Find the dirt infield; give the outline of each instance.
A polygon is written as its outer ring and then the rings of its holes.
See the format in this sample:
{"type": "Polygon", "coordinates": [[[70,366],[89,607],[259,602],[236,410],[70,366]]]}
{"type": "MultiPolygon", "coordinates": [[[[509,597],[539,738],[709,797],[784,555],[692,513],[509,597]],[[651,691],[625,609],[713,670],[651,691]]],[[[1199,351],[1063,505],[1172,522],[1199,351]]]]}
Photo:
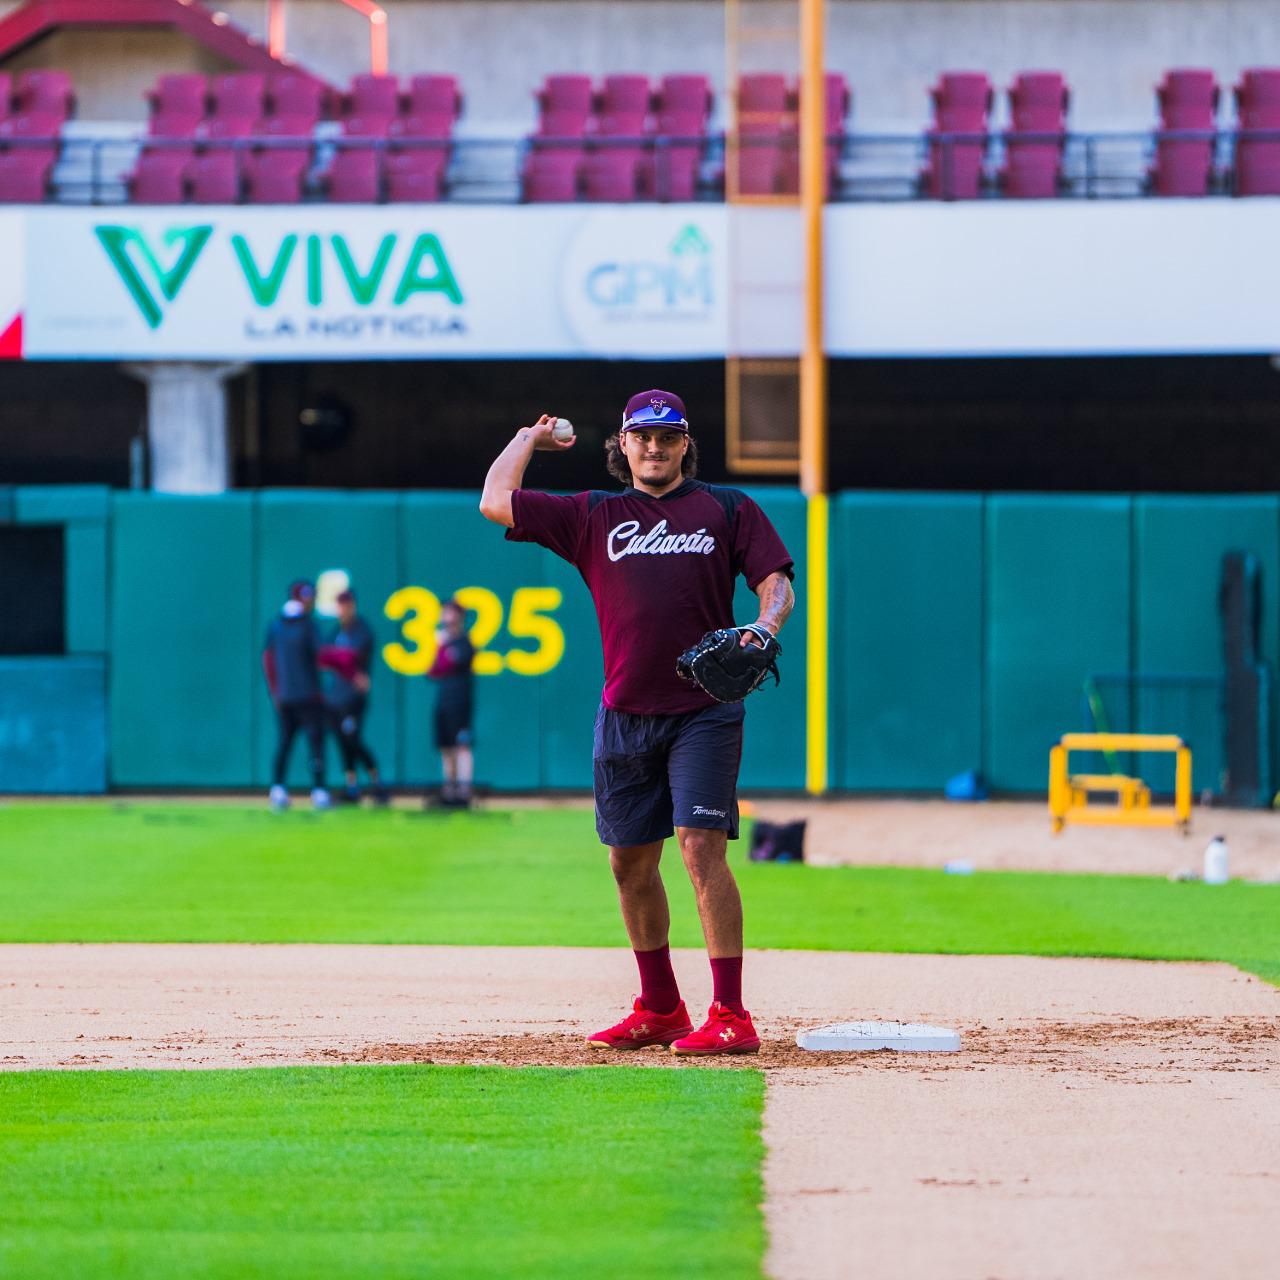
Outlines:
{"type": "Polygon", "coordinates": [[[1200,872],[1205,845],[1214,834],[1227,837],[1232,876],[1253,880],[1280,880],[1280,812],[1195,808],[1190,836],[1163,829],[1072,827],[1054,837],[1043,801],[997,801],[969,804],[930,799],[760,800],[750,806],[755,816],[776,822],[806,818],[806,858],[818,865],[885,865],[941,867],[953,859],[968,860],[975,869],[1126,874],[1169,876],[1186,871],[1200,872]]]}
{"type": "MultiPolygon", "coordinates": [[[[769,1080],[765,1125],[771,1274],[786,1280],[863,1277],[1121,1278],[1264,1274],[1270,1262],[1269,1231],[1280,1186],[1280,991],[1224,965],[1068,959],[763,952],[747,957],[748,990],[767,1045],[762,1055],[723,1064],[763,1068],[769,1080]],[[956,1055],[808,1055],[794,1047],[794,1029],[841,1017],[910,1018],[956,1026],[965,1038],[956,1055]]],[[[58,945],[0,945],[0,1066],[8,1069],[194,1067],[409,1061],[574,1065],[619,1061],[702,1070],[662,1053],[596,1054],[582,1047],[581,1035],[615,1016],[634,979],[629,953],[609,950],[329,946],[58,945]]],[[[704,957],[687,951],[676,956],[692,1004],[707,1000],[704,957]]]]}

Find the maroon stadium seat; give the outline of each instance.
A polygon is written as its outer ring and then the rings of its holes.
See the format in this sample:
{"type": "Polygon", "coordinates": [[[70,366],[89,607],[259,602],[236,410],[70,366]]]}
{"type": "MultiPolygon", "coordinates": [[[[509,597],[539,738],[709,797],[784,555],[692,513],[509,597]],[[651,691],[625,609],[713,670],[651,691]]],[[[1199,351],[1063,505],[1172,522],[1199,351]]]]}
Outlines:
{"type": "Polygon", "coordinates": [[[210,90],[212,117],[217,120],[246,119],[255,122],[265,115],[266,76],[258,73],[231,73],[213,77],[210,90]]]}
{"type": "MultiPolygon", "coordinates": [[[[154,88],[146,94],[150,107],[152,121],[158,118],[180,120],[192,118],[198,122],[206,115],[208,92],[206,78],[199,74],[170,74],[159,77],[154,88]]],[[[152,133],[159,132],[153,128],[152,133]]]]}
{"type": "Polygon", "coordinates": [[[14,113],[21,115],[55,116],[63,120],[71,115],[74,105],[74,97],[69,73],[57,70],[33,70],[19,73],[16,80],[14,96],[14,113]]]}
{"type": "Polygon", "coordinates": [[[790,99],[785,76],[775,73],[753,73],[741,75],[738,81],[737,110],[740,121],[749,117],[776,118],[785,115],[790,108],[790,99]]]}
{"type": "Polygon", "coordinates": [[[595,102],[595,113],[600,116],[619,116],[632,117],[638,115],[642,120],[649,114],[651,103],[651,90],[647,76],[636,74],[615,74],[604,77],[602,89],[595,102]]]}
{"type": "Polygon", "coordinates": [[[581,148],[566,147],[562,148],[531,150],[527,158],[522,173],[522,197],[527,202],[533,203],[573,201],[577,199],[579,175],[585,155],[581,148]]]}
{"type": "Polygon", "coordinates": [[[1240,196],[1280,195],[1280,68],[1257,68],[1244,71],[1235,92],[1239,130],[1236,144],[1234,174],[1234,192],[1240,196]]]}
{"type": "Polygon", "coordinates": [[[15,150],[0,153],[0,202],[38,203],[46,199],[48,193],[49,175],[55,160],[41,150],[15,150]]]}
{"type": "Polygon", "coordinates": [[[1159,196],[1195,197],[1207,195],[1211,178],[1213,144],[1211,140],[1187,139],[1173,139],[1157,135],[1156,158],[1149,175],[1149,188],[1152,194],[1159,196]]]}
{"type": "Polygon", "coordinates": [[[419,106],[437,108],[434,113],[402,117],[391,124],[390,137],[404,145],[394,145],[387,162],[387,198],[394,202],[427,202],[442,199],[452,148],[448,141],[452,134],[453,116],[439,111],[440,101],[434,103],[427,99],[419,99],[419,106]],[[412,145],[416,139],[421,142],[438,141],[441,145],[412,145]]]}
{"type": "Polygon", "coordinates": [[[1212,129],[1215,125],[1219,96],[1219,91],[1213,72],[1205,69],[1177,69],[1167,71],[1163,80],[1156,90],[1162,125],[1168,129],[1212,129]]]}
{"type": "Polygon", "coordinates": [[[705,122],[709,117],[713,103],[713,97],[708,78],[704,75],[677,74],[663,77],[657,94],[656,109],[659,114],[675,112],[688,113],[699,116],[705,122]]]}
{"type": "Polygon", "coordinates": [[[315,122],[307,115],[280,114],[267,117],[262,124],[258,135],[274,140],[277,144],[256,149],[246,158],[244,169],[246,198],[249,203],[296,203],[301,200],[304,181],[311,162],[313,146],[312,132],[315,122]]]}
{"type": "Polygon", "coordinates": [[[409,90],[403,104],[403,114],[410,118],[447,120],[451,126],[461,113],[462,99],[455,76],[441,75],[418,75],[411,78],[409,90]]]}
{"type": "MultiPolygon", "coordinates": [[[[332,163],[321,179],[331,201],[346,203],[366,203],[379,201],[380,195],[380,177],[384,148],[374,145],[337,147],[332,163]]],[[[387,139],[391,121],[380,115],[366,117],[350,116],[343,122],[343,139],[387,139]]]]}
{"type": "Polygon", "coordinates": [[[364,74],[353,77],[350,90],[346,97],[346,111],[348,116],[365,120],[382,119],[389,123],[400,112],[400,91],[398,78],[391,75],[364,74]]]}
{"type": "Polygon", "coordinates": [[[443,149],[424,148],[404,151],[389,157],[387,163],[387,195],[389,200],[398,203],[439,201],[443,194],[449,153],[443,149]]]}
{"type": "Polygon", "coordinates": [[[179,147],[171,149],[151,149],[141,154],[135,167],[126,180],[131,200],[138,203],[151,204],[175,204],[184,202],[186,191],[186,171],[194,156],[194,148],[179,147]]]}
{"type": "Polygon", "coordinates": [[[11,113],[12,107],[13,88],[12,77],[8,72],[0,71],[0,123],[8,118],[11,113]]]}
{"type": "Polygon", "coordinates": [[[1006,136],[1006,161],[999,175],[999,183],[1005,194],[1014,198],[1052,198],[1060,193],[1069,93],[1062,74],[1055,72],[1020,73],[1009,91],[1011,126],[1006,136]]]}
{"type": "MultiPolygon", "coordinates": [[[[836,180],[848,113],[852,104],[852,94],[844,74],[828,72],[824,78],[825,118],[824,129],[826,138],[837,138],[841,141],[827,143],[825,147],[824,199],[829,199],[836,180]]],[[[798,193],[800,188],[800,155],[797,137],[795,144],[784,149],[784,161],[780,184],[783,191],[791,194],[798,193]]],[[[800,86],[798,82],[791,96],[798,113],[800,102],[800,86]]]]}
{"type": "Polygon", "coordinates": [[[307,121],[308,131],[319,121],[322,111],[324,88],[321,83],[312,78],[291,73],[280,73],[269,76],[266,99],[269,117],[278,117],[295,122],[307,121]]]}
{"type": "Polygon", "coordinates": [[[548,75],[543,86],[536,94],[540,110],[537,136],[572,138],[585,136],[593,114],[593,95],[590,77],[579,75],[548,75]]]}
{"type": "Polygon", "coordinates": [[[921,175],[921,189],[924,194],[937,199],[973,199],[980,194],[988,117],[993,101],[993,92],[986,74],[974,72],[951,72],[942,74],[930,93],[934,108],[934,121],[927,134],[929,141],[929,160],[921,175]],[[951,138],[940,135],[967,134],[974,137],[951,138]]]}
{"type": "Polygon", "coordinates": [[[586,200],[601,202],[634,202],[638,196],[638,181],[641,152],[635,148],[605,148],[589,154],[584,161],[581,172],[583,196],[586,200]]]}
{"type": "Polygon", "coordinates": [[[220,148],[199,154],[187,165],[186,178],[189,198],[196,203],[221,204],[238,203],[242,195],[241,165],[244,155],[229,148],[220,148]]]}
{"type": "Polygon", "coordinates": [[[656,121],[652,149],[643,156],[640,169],[640,191],[643,198],[677,202],[694,200],[704,146],[703,142],[669,142],[665,139],[700,139],[706,137],[706,115],[700,110],[676,108],[659,113],[656,121]]]}

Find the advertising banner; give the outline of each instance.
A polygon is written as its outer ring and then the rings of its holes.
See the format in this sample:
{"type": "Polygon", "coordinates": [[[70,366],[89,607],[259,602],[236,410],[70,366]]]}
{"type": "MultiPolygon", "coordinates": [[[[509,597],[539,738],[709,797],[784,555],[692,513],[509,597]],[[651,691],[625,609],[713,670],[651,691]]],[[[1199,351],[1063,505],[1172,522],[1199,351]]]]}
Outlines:
{"type": "Polygon", "coordinates": [[[1276,353],[1280,348],[1280,259],[1274,251],[1280,199],[1203,199],[994,201],[830,206],[827,213],[827,351],[836,356],[873,357],[1276,353]]]}
{"type": "Polygon", "coordinates": [[[0,212],[0,359],[15,359],[23,356],[23,323],[25,260],[24,232],[25,228],[25,216],[17,211],[0,212]]]}
{"type": "Polygon", "coordinates": [[[51,209],[31,214],[28,226],[29,307],[25,354],[37,358],[232,359],[259,360],[574,356],[692,358],[722,354],[725,347],[725,216],[716,206],[501,208],[426,206],[366,207],[308,205],[270,208],[230,207],[51,209]]]}

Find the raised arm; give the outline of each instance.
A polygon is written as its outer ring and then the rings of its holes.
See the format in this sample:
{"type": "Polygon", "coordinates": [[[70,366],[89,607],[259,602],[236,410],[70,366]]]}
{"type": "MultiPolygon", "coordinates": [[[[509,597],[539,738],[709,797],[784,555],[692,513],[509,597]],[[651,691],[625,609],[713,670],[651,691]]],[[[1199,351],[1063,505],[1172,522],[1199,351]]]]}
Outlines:
{"type": "Polygon", "coordinates": [[[486,519],[509,528],[514,525],[511,497],[513,491],[521,487],[522,479],[534,450],[564,450],[573,447],[576,437],[563,442],[555,440],[552,434],[553,418],[544,413],[533,426],[522,428],[493,462],[486,477],[479,509],[486,519]]]}
{"type": "MultiPolygon", "coordinates": [[[[792,611],[795,597],[790,580],[784,572],[779,571],[768,575],[757,584],[755,591],[759,599],[760,607],[756,623],[763,627],[776,637],[792,611]]],[[[751,633],[747,632],[743,636],[741,643],[753,643],[751,633]]]]}

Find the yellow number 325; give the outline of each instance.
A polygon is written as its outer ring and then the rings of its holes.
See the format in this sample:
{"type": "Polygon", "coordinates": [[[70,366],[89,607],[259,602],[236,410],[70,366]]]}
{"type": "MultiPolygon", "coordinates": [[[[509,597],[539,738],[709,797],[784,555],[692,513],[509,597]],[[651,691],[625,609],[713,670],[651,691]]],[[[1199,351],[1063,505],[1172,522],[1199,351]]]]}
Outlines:
{"type": "MultiPolygon", "coordinates": [[[[553,669],[563,658],[565,647],[564,631],[551,615],[563,603],[562,591],[553,587],[521,587],[514,591],[508,612],[497,594],[485,587],[467,586],[456,591],[453,598],[475,615],[468,632],[476,652],[472,668],[477,675],[499,675],[504,669],[523,676],[539,676],[553,669]],[[535,641],[535,648],[513,647],[503,654],[488,648],[502,628],[505,611],[508,635],[517,640],[535,641]]],[[[421,676],[431,669],[437,649],[435,630],[440,620],[440,600],[433,592],[419,586],[407,586],[390,595],[383,610],[388,618],[401,623],[401,638],[383,647],[383,658],[389,667],[403,676],[421,676]]]]}

